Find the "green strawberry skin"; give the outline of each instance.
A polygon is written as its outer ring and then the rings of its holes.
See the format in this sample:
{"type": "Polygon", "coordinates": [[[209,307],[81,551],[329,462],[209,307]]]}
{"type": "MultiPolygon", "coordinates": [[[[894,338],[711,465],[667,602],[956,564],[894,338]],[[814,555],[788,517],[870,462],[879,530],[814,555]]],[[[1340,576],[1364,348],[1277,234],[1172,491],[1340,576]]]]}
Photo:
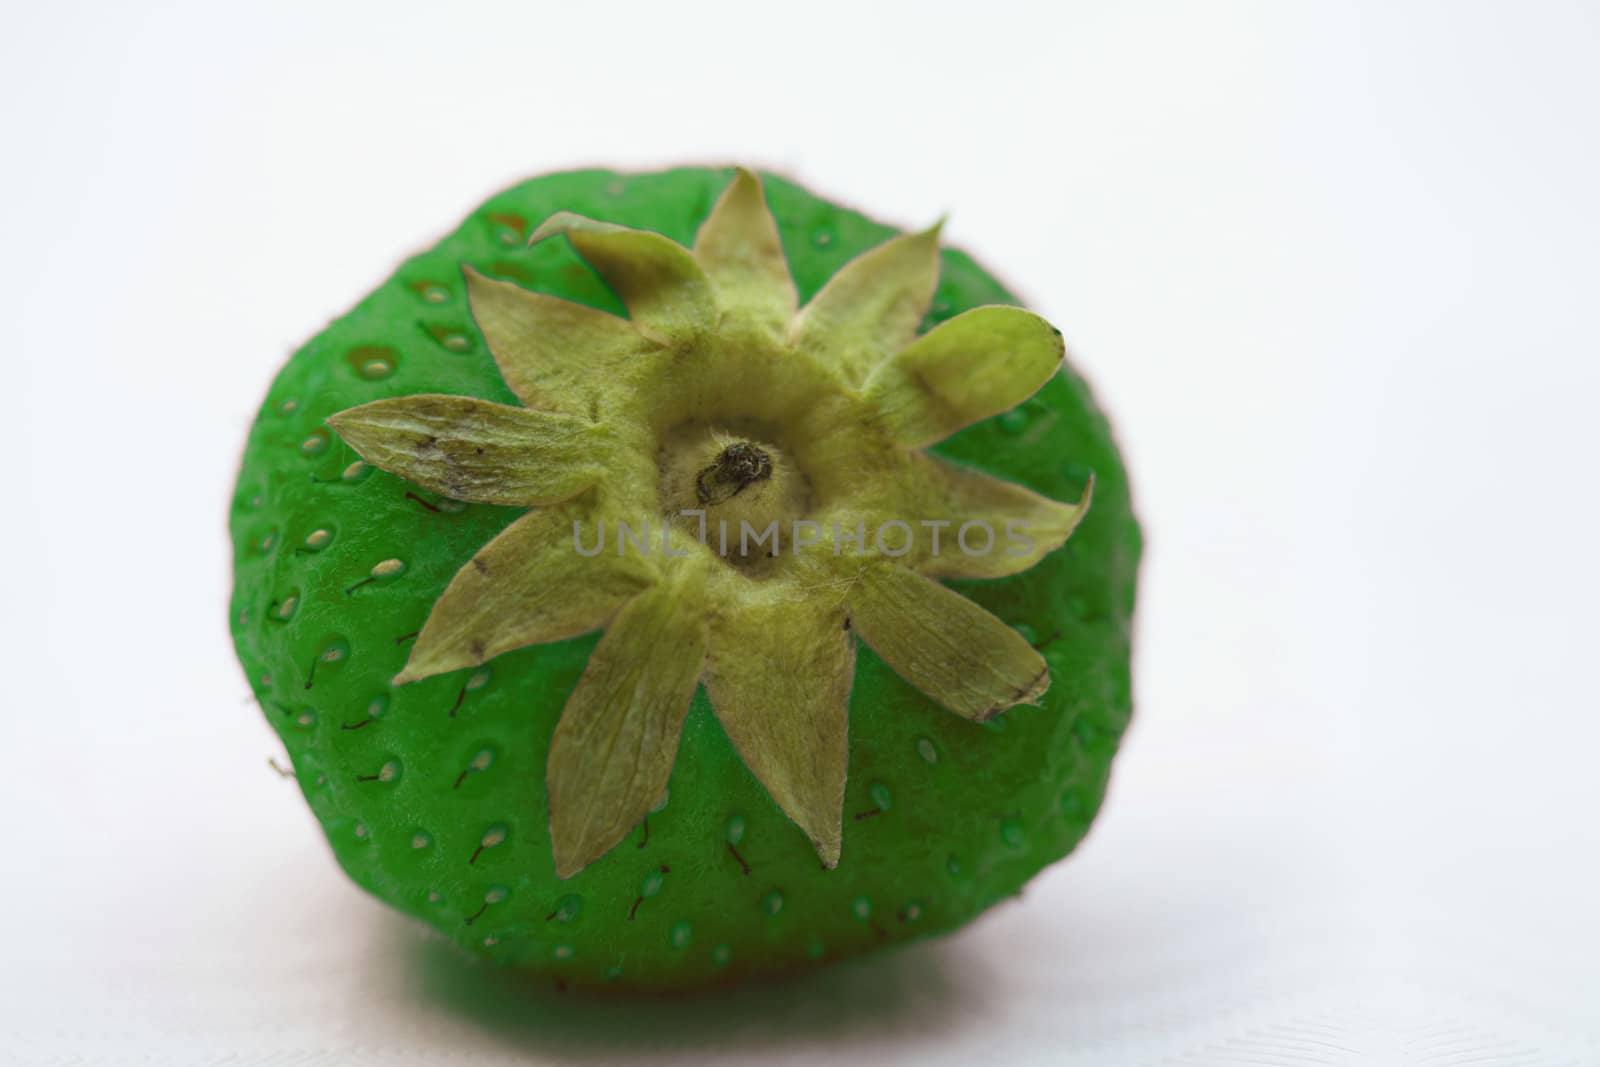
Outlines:
{"type": "MultiPolygon", "coordinates": [[[[294,354],[275,382],[248,439],[231,513],[236,575],[230,622],[242,665],[340,865],[366,891],[484,957],[546,973],[560,984],[672,990],[807,967],[963,925],[1079,844],[1100,807],[1114,754],[1130,716],[1130,631],[1141,542],[1121,458],[1085,383],[1067,367],[1022,407],[962,431],[936,452],[1061,500],[1075,500],[1092,472],[1096,479],[1094,508],[1066,546],[1018,577],[949,584],[1021,630],[1045,655],[1054,679],[1040,707],[1019,706],[981,728],[937,707],[862,646],[850,711],[850,762],[842,862],[822,871],[809,841],[781,813],[737,757],[701,692],[694,697],[665,805],[615,850],[566,882],[554,876],[543,774],[551,733],[598,635],[507,653],[482,668],[391,688],[410,641],[457,568],[521,512],[443,500],[359,460],[323,422],[333,412],[379,398],[437,391],[515,404],[469,315],[459,265],[624,315],[621,304],[561,240],[524,247],[530,228],[560,209],[691,240],[732,171],[693,168],[638,175],[592,170],[537,177],[497,195],[294,354]],[[370,581],[373,566],[395,558],[406,564],[400,576],[370,581]]],[[[803,301],[849,259],[896,232],[770,175],[765,185],[803,301]]],[[[975,305],[1018,302],[965,254],[947,248],[929,327],[975,305]]]]}

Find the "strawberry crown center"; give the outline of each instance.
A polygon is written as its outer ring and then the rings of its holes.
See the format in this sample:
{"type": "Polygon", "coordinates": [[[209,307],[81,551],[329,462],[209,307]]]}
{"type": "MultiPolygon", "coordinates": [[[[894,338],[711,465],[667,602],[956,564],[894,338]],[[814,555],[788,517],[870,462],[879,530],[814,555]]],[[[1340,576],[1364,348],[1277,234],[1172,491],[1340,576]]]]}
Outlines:
{"type": "Polygon", "coordinates": [[[670,436],[662,445],[659,495],[663,521],[676,525],[726,563],[744,569],[749,576],[770,573],[771,565],[759,565],[781,555],[796,522],[805,520],[814,502],[808,480],[787,449],[775,443],[771,434],[735,433],[720,429],[688,427],[670,436]]]}
{"type": "Polygon", "coordinates": [[[759,445],[749,441],[736,441],[723,449],[712,463],[695,476],[696,498],[701,505],[715,506],[725,502],[756,483],[771,480],[774,464],[771,454],[759,445]]]}

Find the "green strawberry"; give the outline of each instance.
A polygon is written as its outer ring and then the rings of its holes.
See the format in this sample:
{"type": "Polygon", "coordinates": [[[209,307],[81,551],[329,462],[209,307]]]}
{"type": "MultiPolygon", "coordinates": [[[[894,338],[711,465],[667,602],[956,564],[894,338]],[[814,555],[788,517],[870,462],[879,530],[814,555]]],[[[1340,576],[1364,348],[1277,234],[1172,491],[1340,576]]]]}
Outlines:
{"type": "Polygon", "coordinates": [[[1078,844],[1098,808],[1129,708],[1129,635],[1140,541],[1118,452],[1083,383],[1061,365],[1061,338],[962,254],[938,248],[938,228],[903,236],[782,181],[741,172],[686,168],[648,176],[579,171],[531,180],[498,196],[295,354],[276,382],[248,441],[232,515],[237,571],[231,621],[240,658],[341,865],[366,890],[489,958],[546,972],[562,984],[674,989],[809,966],[963,924],[1078,844]]]}

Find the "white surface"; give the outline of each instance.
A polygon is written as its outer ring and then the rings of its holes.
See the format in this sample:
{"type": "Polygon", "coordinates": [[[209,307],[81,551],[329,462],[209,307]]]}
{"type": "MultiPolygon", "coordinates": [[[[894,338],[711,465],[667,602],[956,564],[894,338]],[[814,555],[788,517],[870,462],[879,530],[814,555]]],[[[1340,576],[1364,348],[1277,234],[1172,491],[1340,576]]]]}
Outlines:
{"type": "Polygon", "coordinates": [[[911,4],[331,4],[13,4],[0,46],[6,439],[0,743],[0,1059],[42,1063],[893,1063],[1582,1065],[1600,1062],[1600,930],[1597,926],[1596,463],[1599,29],[1592,4],[911,4]],[[246,423],[284,355],[491,191],[525,174],[596,161],[645,168],[679,160],[755,161],[901,224],[953,212],[947,235],[1014,280],[1059,324],[1119,425],[1151,542],[1141,604],[1138,712],[1102,822],[1082,852],[964,934],[789,986],[675,1004],[610,1007],[521,990],[463,966],[343,882],[294,790],[265,767],[277,743],[247,699],[225,632],[225,505],[246,423]]]}

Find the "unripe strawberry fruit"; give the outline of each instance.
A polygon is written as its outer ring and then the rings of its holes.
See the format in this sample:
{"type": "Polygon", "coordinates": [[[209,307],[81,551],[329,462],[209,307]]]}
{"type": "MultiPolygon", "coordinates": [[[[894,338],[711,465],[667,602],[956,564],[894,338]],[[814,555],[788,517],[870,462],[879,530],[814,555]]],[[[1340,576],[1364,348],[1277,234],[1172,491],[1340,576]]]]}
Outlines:
{"type": "Polygon", "coordinates": [[[683,168],[649,176],[587,171],[536,178],[498,195],[295,354],[276,381],[249,438],[231,514],[237,576],[230,618],[240,659],[341,866],[367,891],[487,958],[544,972],[562,985],[675,989],[806,967],[962,925],[1078,844],[1097,810],[1130,708],[1129,642],[1140,541],[1118,452],[1085,386],[1061,361],[1060,336],[933,230],[903,236],[772,176],[683,168]]]}

